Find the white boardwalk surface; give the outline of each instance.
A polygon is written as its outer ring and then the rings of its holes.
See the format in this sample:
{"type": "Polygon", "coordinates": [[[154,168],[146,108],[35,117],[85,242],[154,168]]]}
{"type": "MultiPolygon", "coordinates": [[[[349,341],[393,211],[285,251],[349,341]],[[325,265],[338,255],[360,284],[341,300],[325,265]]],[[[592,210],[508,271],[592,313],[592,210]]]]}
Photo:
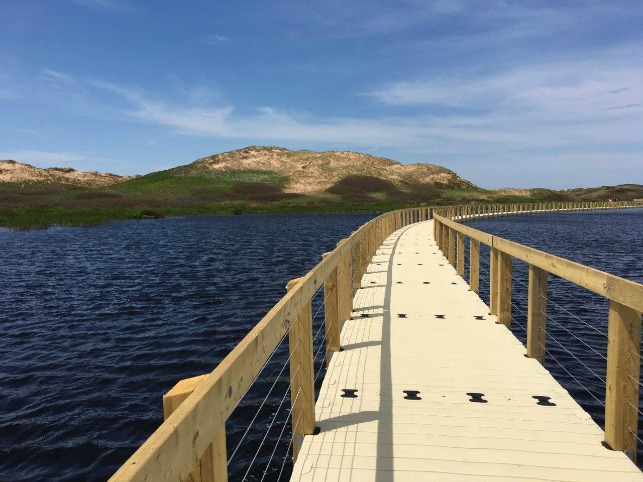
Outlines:
{"type": "Polygon", "coordinates": [[[526,358],[524,346],[488,312],[488,307],[468,287],[438,250],[433,239],[432,221],[411,225],[391,235],[377,253],[355,297],[353,318],[343,325],[341,342],[344,352],[334,353],[315,408],[321,434],[305,437],[291,480],[312,481],[520,481],[642,481],[642,472],[622,453],[602,447],[603,432],[538,361],[526,358]],[[539,405],[535,396],[549,397],[549,404],[539,405]],[[356,398],[341,397],[350,393],[352,389],[356,398]]]}

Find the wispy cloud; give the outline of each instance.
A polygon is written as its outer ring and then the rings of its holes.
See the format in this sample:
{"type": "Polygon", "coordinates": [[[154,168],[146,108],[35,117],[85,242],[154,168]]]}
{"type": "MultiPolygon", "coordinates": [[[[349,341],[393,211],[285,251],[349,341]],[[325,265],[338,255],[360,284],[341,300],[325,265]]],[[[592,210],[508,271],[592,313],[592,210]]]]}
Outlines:
{"type": "Polygon", "coordinates": [[[16,132],[17,131],[23,134],[30,135],[34,135],[39,133],[39,131],[38,130],[26,127],[19,127],[21,128],[16,128],[16,132]]]}
{"type": "Polygon", "coordinates": [[[232,111],[231,107],[208,108],[204,107],[170,107],[164,101],[152,100],[139,91],[112,83],[101,81],[94,81],[93,85],[106,91],[116,94],[126,101],[133,108],[127,111],[128,115],[146,122],[172,127],[185,134],[198,135],[222,135],[226,130],[226,119],[232,111]]]}
{"type": "Polygon", "coordinates": [[[610,107],[603,109],[605,111],[617,110],[628,109],[634,108],[641,107],[641,104],[637,103],[635,104],[630,104],[618,106],[610,107]]]}
{"type": "Polygon", "coordinates": [[[230,42],[230,38],[226,36],[222,35],[214,34],[207,34],[203,36],[202,35],[201,39],[204,43],[216,46],[230,42]]]}
{"type": "Polygon", "coordinates": [[[100,11],[112,11],[126,13],[131,13],[135,10],[130,6],[123,3],[112,0],[65,0],[76,5],[93,10],[100,11]]]}
{"type": "Polygon", "coordinates": [[[54,69],[44,68],[41,73],[43,80],[53,87],[58,88],[72,88],[78,90],[87,91],[82,83],[72,76],[54,69]]]}
{"type": "Polygon", "coordinates": [[[381,88],[365,94],[385,104],[404,106],[424,106],[447,107],[457,109],[475,109],[489,111],[528,111],[561,115],[566,117],[575,116],[586,120],[597,116],[602,111],[615,105],[632,105],[643,102],[643,87],[637,80],[643,77],[643,67],[621,67],[592,62],[567,62],[523,67],[490,75],[467,72],[447,78],[423,81],[406,81],[389,84],[381,88]]]}

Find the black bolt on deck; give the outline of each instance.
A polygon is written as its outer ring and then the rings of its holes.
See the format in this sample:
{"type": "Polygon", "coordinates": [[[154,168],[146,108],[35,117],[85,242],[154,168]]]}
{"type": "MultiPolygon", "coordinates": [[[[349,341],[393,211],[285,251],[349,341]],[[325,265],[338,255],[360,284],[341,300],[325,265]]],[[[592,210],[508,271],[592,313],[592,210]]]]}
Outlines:
{"type": "Polygon", "coordinates": [[[343,398],[357,398],[359,397],[355,394],[359,391],[356,389],[342,389],[342,392],[345,392],[340,396],[343,398]]]}
{"type": "Polygon", "coordinates": [[[484,393],[469,392],[471,393],[466,393],[466,395],[470,396],[469,402],[480,403],[488,403],[488,401],[483,399],[484,393]]]}
{"type": "Polygon", "coordinates": [[[532,398],[538,400],[538,401],[537,405],[546,406],[556,406],[556,404],[552,402],[549,401],[551,397],[545,396],[532,396],[532,398]]]}
{"type": "Polygon", "coordinates": [[[403,390],[403,393],[405,393],[404,399],[409,400],[421,400],[422,398],[418,396],[420,392],[421,391],[409,390],[403,390]]]}

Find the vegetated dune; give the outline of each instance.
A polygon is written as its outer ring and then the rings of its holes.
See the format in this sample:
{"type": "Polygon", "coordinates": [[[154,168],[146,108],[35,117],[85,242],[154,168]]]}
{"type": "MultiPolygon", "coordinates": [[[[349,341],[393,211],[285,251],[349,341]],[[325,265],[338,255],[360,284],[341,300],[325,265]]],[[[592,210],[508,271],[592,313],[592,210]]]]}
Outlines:
{"type": "Polygon", "coordinates": [[[589,188],[579,188],[566,190],[565,192],[586,201],[597,201],[609,199],[620,200],[626,200],[643,199],[643,185],[637,184],[623,184],[615,186],[604,186],[589,188]]]}
{"type": "Polygon", "coordinates": [[[79,171],[72,168],[61,168],[55,167],[42,169],[31,165],[10,160],[0,160],[0,183],[9,184],[27,184],[31,185],[38,184],[55,186],[55,185],[83,187],[97,187],[108,186],[131,178],[131,176],[123,176],[107,173],[91,172],[79,171]]]}
{"type": "Polygon", "coordinates": [[[236,171],[270,171],[287,178],[287,182],[283,188],[286,193],[313,194],[327,191],[343,179],[355,176],[383,179],[404,192],[414,185],[436,183],[457,188],[476,188],[472,184],[446,168],[430,164],[420,164],[404,165],[389,159],[353,152],[341,151],[316,152],[307,150],[297,151],[290,151],[284,148],[251,146],[243,149],[218,154],[201,159],[184,167],[184,176],[194,173],[236,171]]]}

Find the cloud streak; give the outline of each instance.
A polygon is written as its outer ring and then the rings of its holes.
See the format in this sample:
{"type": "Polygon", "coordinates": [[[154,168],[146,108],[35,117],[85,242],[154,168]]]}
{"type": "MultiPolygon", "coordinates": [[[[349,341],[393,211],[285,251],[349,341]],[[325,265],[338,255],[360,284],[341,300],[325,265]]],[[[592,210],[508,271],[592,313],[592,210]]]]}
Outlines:
{"type": "Polygon", "coordinates": [[[218,46],[230,42],[230,38],[226,36],[222,35],[214,34],[207,34],[202,37],[202,41],[209,45],[218,46]]]}

